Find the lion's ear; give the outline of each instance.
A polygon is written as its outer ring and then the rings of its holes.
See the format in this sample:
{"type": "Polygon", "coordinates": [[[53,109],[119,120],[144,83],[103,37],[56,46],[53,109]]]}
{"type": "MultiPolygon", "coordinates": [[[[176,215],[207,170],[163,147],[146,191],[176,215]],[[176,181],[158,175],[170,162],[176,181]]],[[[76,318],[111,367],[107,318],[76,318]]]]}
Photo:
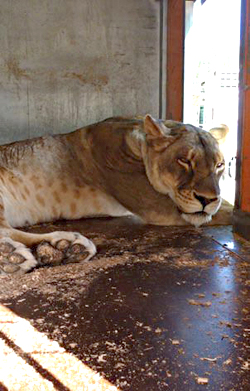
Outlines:
{"type": "Polygon", "coordinates": [[[223,124],[219,125],[221,126],[215,127],[209,130],[209,131],[212,135],[217,141],[220,145],[224,144],[225,140],[226,141],[228,133],[229,133],[229,129],[227,125],[223,124]]]}
{"type": "Polygon", "coordinates": [[[144,119],[144,131],[149,138],[159,138],[164,136],[164,134],[163,130],[160,125],[156,122],[151,115],[147,114],[144,119]]]}
{"type": "Polygon", "coordinates": [[[151,147],[156,151],[159,152],[165,149],[174,141],[174,137],[173,136],[169,134],[170,130],[170,129],[166,127],[163,123],[159,123],[155,120],[148,114],[147,114],[144,119],[144,131],[146,134],[146,138],[147,144],[151,147]]]}

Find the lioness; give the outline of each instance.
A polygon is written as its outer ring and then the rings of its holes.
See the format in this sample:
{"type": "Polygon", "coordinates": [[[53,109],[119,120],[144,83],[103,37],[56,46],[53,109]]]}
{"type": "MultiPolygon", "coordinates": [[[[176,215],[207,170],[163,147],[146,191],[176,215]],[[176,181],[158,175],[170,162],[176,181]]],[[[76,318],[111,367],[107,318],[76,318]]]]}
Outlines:
{"type": "Polygon", "coordinates": [[[155,120],[148,114],[144,120],[136,119],[112,118],[68,134],[49,136],[14,143],[0,147],[0,273],[16,273],[27,272],[39,264],[49,261],[53,264],[64,262],[88,260],[95,254],[96,249],[93,243],[78,233],[70,232],[56,232],[45,234],[31,234],[12,228],[60,219],[75,219],[94,216],[121,216],[132,213],[138,216],[147,223],[166,225],[183,225],[190,224],[197,226],[210,221],[221,205],[219,180],[224,170],[224,160],[216,140],[210,133],[196,127],[172,121],[155,120]],[[33,255],[30,248],[37,245],[37,260],[33,255]]]}

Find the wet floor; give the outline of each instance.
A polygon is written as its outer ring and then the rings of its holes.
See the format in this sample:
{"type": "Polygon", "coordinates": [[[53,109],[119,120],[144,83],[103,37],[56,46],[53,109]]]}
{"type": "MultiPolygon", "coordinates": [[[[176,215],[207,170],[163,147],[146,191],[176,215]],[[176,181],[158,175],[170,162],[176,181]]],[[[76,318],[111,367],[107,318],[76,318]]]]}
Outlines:
{"type": "MultiPolygon", "coordinates": [[[[250,390],[250,244],[240,240],[232,234],[230,227],[210,227],[202,229],[145,226],[130,219],[108,219],[50,225],[50,230],[66,228],[77,230],[94,240],[98,246],[98,255],[85,270],[84,265],[67,265],[50,269],[34,271],[24,278],[13,296],[8,293],[14,281],[4,280],[0,292],[3,306],[19,317],[28,320],[33,327],[52,341],[56,341],[58,346],[113,385],[114,389],[136,391],[186,390],[243,391],[250,390]]],[[[33,368],[49,380],[52,388],[39,388],[61,390],[105,390],[109,388],[90,387],[83,378],[75,385],[65,384],[63,372],[58,372],[54,379],[48,378],[54,370],[47,365],[42,373],[40,360],[37,368],[33,362],[33,368]]],[[[16,377],[11,384],[11,373],[7,379],[0,379],[0,390],[39,389],[35,388],[21,388],[23,380],[16,377]]],[[[10,350],[21,345],[16,338],[14,348],[11,343],[11,329],[3,323],[0,335],[10,350]]],[[[49,229],[47,225],[32,229],[41,232],[49,229]]],[[[34,350],[28,354],[34,359],[34,350]]]]}

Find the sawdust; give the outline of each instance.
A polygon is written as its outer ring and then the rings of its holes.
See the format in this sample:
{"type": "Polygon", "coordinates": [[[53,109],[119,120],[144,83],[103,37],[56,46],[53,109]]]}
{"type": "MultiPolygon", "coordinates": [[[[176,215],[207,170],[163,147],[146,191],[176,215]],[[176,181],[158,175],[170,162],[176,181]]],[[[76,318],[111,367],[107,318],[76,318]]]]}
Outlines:
{"type": "MultiPolygon", "coordinates": [[[[92,260],[87,262],[39,268],[25,275],[20,276],[0,276],[0,300],[21,295],[28,291],[36,291],[40,293],[54,295],[58,290],[58,284],[66,282],[69,287],[68,292],[64,293],[65,298],[76,296],[86,291],[93,282],[102,272],[115,266],[138,262],[145,263],[155,262],[167,264],[169,268],[187,269],[191,268],[206,269],[216,264],[222,267],[226,267],[231,263],[229,251],[215,247],[211,238],[211,246],[204,247],[198,257],[196,253],[196,244],[202,234],[198,230],[191,228],[181,230],[175,227],[160,227],[135,224],[131,218],[123,219],[104,220],[98,219],[70,222],[70,221],[47,224],[30,227],[24,230],[39,233],[58,230],[77,231],[90,238],[96,244],[98,252],[92,260]]],[[[249,281],[245,279],[245,286],[249,281]]]]}
{"type": "Polygon", "coordinates": [[[118,257],[115,259],[107,258],[103,258],[85,263],[79,264],[71,264],[52,267],[40,268],[22,276],[0,276],[0,299],[2,300],[8,297],[13,297],[18,296],[30,290],[39,292],[43,294],[52,294],[58,291],[57,290],[55,283],[66,280],[71,281],[72,288],[68,294],[72,297],[74,294],[77,295],[82,292],[86,291],[88,287],[101,272],[116,265],[128,263],[129,257],[125,255],[124,257],[118,257]],[[74,287],[74,280],[78,282],[74,287]]]}
{"type": "MultiPolygon", "coordinates": [[[[169,248],[164,250],[159,253],[150,253],[146,251],[147,247],[146,243],[143,244],[143,250],[141,245],[141,253],[134,248],[132,252],[127,250],[122,250],[123,246],[121,245],[120,240],[113,240],[105,255],[100,254],[90,261],[79,264],[74,263],[70,264],[51,267],[45,267],[34,270],[28,274],[16,276],[0,276],[0,300],[10,297],[18,296],[30,290],[39,292],[43,294],[52,294],[57,292],[56,283],[64,281],[71,281],[70,293],[68,293],[71,297],[87,290],[92,283],[103,271],[114,267],[120,265],[139,262],[144,263],[154,262],[159,263],[168,263],[169,267],[179,268],[192,267],[207,268],[212,263],[211,259],[199,260],[195,259],[190,250],[183,249],[181,256],[178,248],[169,248]],[[119,244],[118,248],[114,246],[114,243],[119,244]]],[[[99,238],[95,242],[98,246],[104,242],[105,238],[99,238]]]]}

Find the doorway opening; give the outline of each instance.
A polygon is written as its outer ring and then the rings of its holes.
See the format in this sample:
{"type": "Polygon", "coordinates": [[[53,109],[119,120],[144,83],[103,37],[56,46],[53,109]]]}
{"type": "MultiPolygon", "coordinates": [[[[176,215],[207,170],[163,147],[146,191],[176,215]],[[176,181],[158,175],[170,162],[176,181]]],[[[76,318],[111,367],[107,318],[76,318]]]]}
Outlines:
{"type": "Polygon", "coordinates": [[[207,130],[218,127],[228,133],[221,147],[225,157],[226,165],[225,175],[221,182],[221,189],[222,197],[234,205],[235,193],[235,174],[237,143],[238,113],[238,106],[239,92],[238,88],[239,78],[240,19],[241,0],[194,0],[186,1],[185,22],[184,87],[184,111],[183,115],[185,123],[191,123],[207,130]]]}

